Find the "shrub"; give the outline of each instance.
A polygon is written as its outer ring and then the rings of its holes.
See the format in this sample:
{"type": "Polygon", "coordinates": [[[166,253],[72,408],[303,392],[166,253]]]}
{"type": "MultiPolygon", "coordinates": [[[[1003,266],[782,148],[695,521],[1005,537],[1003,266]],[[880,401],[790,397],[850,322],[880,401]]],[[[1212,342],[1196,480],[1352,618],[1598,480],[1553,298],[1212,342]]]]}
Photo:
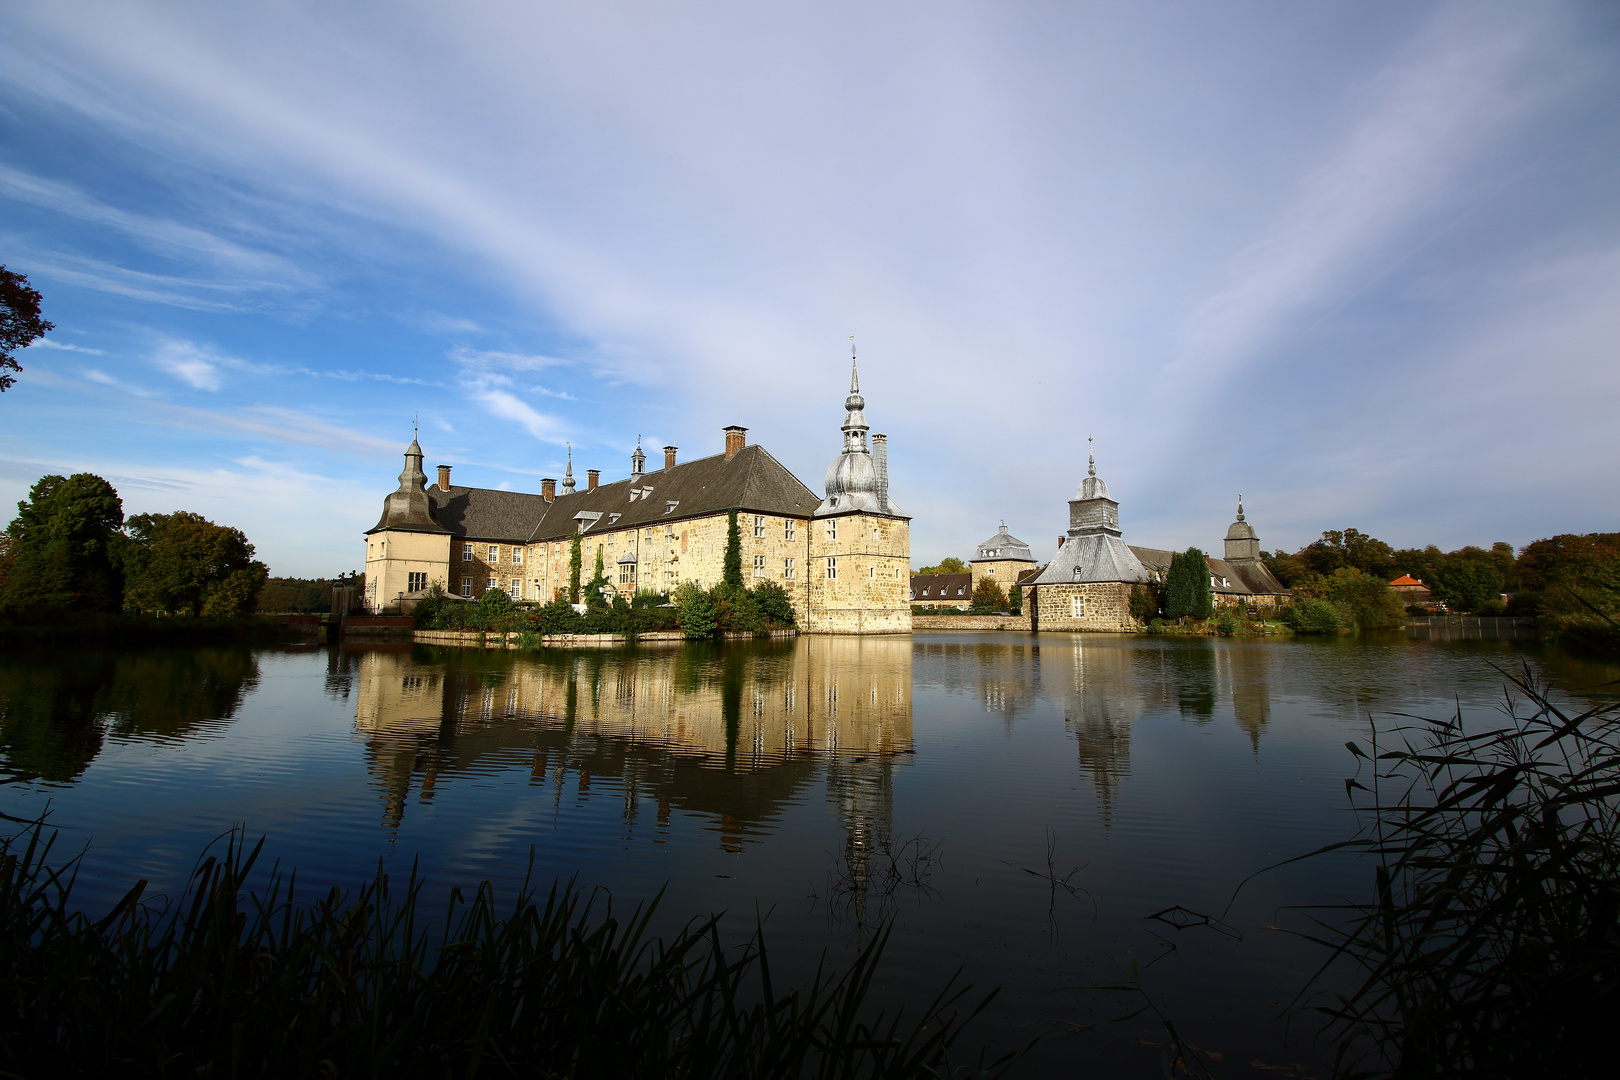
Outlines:
{"type": "Polygon", "coordinates": [[[694,582],[685,582],[677,589],[674,597],[678,614],[679,627],[687,639],[704,639],[714,636],[719,625],[714,602],[709,593],[694,582]]]}
{"type": "Polygon", "coordinates": [[[1157,615],[1159,611],[1159,599],[1154,589],[1150,585],[1138,583],[1132,586],[1130,598],[1130,613],[1136,619],[1146,621],[1157,615]]]}
{"type": "Polygon", "coordinates": [[[991,613],[1007,610],[1007,597],[996,580],[986,577],[974,588],[971,599],[971,609],[976,613],[991,613]]]}
{"type": "Polygon", "coordinates": [[[1541,606],[1541,594],[1537,592],[1515,592],[1510,598],[1506,607],[1506,613],[1511,616],[1532,617],[1539,613],[1541,606]]]}
{"type": "Polygon", "coordinates": [[[1236,610],[1229,608],[1224,608],[1216,618],[1214,624],[1215,631],[1219,636],[1233,637],[1244,622],[1236,610]]]}
{"type": "Polygon", "coordinates": [[[771,626],[784,629],[796,627],[796,618],[791,601],[784,587],[775,581],[764,581],[753,590],[755,602],[762,619],[771,626]]]}
{"type": "Polygon", "coordinates": [[[1308,597],[1297,597],[1283,619],[1298,634],[1336,634],[1345,631],[1345,620],[1339,608],[1325,600],[1308,597]]]}

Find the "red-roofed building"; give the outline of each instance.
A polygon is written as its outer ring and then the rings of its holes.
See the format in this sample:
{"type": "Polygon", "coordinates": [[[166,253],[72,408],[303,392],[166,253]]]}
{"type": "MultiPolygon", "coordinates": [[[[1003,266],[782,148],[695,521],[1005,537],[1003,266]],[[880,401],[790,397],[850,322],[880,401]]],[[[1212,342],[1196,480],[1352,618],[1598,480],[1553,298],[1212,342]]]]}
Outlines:
{"type": "Polygon", "coordinates": [[[1431,601],[1431,589],[1421,581],[1409,575],[1403,575],[1390,582],[1390,588],[1399,596],[1405,605],[1428,605],[1431,601]]]}

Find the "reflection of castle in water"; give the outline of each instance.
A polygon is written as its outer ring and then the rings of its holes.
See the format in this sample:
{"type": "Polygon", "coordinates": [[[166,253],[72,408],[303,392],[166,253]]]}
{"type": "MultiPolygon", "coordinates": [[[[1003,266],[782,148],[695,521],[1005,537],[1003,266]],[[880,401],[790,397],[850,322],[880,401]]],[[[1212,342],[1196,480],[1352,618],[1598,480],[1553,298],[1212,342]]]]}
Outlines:
{"type": "Polygon", "coordinates": [[[520,756],[528,763],[531,782],[561,790],[570,778],[582,796],[603,775],[621,778],[627,831],[638,827],[641,803],[657,801],[655,828],[667,828],[672,809],[702,814],[717,824],[723,846],[734,851],[747,835],[779,817],[785,804],[801,799],[824,766],[827,794],[844,825],[849,868],[861,876],[874,848],[887,843],[892,815],[893,760],[912,751],[911,644],[909,637],[804,637],[787,642],[688,647],[669,651],[551,651],[535,654],[449,652],[432,663],[419,662],[409,650],[364,652],[358,661],[356,731],[368,746],[369,767],[383,795],[387,825],[402,821],[414,782],[424,802],[456,775],[510,768],[520,756]]]}

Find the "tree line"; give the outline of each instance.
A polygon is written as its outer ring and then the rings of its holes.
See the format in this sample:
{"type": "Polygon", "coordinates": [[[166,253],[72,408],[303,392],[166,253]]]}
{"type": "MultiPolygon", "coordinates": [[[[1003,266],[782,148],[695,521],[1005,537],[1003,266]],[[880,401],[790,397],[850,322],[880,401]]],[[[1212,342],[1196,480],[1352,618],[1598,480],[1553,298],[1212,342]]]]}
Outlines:
{"type": "Polygon", "coordinates": [[[200,514],[182,510],[167,514],[141,514],[125,519],[121,497],[109,482],[95,474],[82,473],[71,476],[47,475],[35,483],[0,539],[0,613],[11,619],[70,614],[119,614],[233,618],[254,613],[269,575],[265,564],[254,559],[255,549],[240,530],[213,523],[200,514]]]}

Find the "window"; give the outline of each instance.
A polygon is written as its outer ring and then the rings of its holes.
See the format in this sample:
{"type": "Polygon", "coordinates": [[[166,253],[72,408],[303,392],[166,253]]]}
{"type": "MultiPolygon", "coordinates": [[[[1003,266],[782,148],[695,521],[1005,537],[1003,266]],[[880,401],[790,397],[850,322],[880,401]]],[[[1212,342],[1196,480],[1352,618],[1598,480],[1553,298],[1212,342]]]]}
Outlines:
{"type": "Polygon", "coordinates": [[[512,563],[515,565],[523,565],[523,552],[521,548],[514,547],[512,551],[512,563]]]}
{"type": "Polygon", "coordinates": [[[494,591],[499,589],[499,582],[497,578],[492,577],[487,580],[486,587],[486,591],[494,591]]]}
{"type": "Polygon", "coordinates": [[[521,579],[511,579],[509,586],[509,595],[515,600],[522,600],[522,583],[521,579]]]}
{"type": "Polygon", "coordinates": [[[897,566],[894,570],[894,580],[901,580],[901,569],[897,566]]]}
{"type": "Polygon", "coordinates": [[[474,556],[472,548],[469,546],[463,546],[461,553],[462,557],[462,561],[467,562],[473,561],[474,556]]]}
{"type": "Polygon", "coordinates": [[[635,581],[635,568],[636,564],[630,563],[619,563],[619,580],[621,584],[633,584],[635,581]]]}
{"type": "Polygon", "coordinates": [[[794,558],[786,558],[784,568],[784,578],[790,580],[794,579],[796,575],[795,562],[794,558]]]}
{"type": "Polygon", "coordinates": [[[492,564],[498,563],[499,559],[499,547],[491,544],[488,548],[488,562],[492,564]]]}
{"type": "Polygon", "coordinates": [[[872,538],[874,542],[880,541],[880,529],[874,525],[872,538]]]}
{"type": "Polygon", "coordinates": [[[827,522],[826,531],[826,539],[832,541],[837,541],[837,519],[832,519],[827,522]]]}
{"type": "Polygon", "coordinates": [[[877,568],[875,565],[869,568],[869,577],[873,579],[877,578],[877,568]]]}
{"type": "Polygon", "coordinates": [[[763,515],[754,515],[754,537],[761,539],[765,537],[765,520],[763,515]]]}
{"type": "Polygon", "coordinates": [[[766,556],[762,554],[756,554],[753,559],[754,577],[763,579],[766,575],[766,556]]]}
{"type": "Polygon", "coordinates": [[[1083,596],[1073,596],[1071,600],[1072,617],[1076,619],[1082,619],[1086,618],[1085,599],[1083,596]]]}
{"type": "Polygon", "coordinates": [[[827,557],[825,561],[826,563],[826,576],[828,580],[835,580],[837,577],[837,561],[836,557],[827,557]]]}
{"type": "Polygon", "coordinates": [[[473,579],[470,577],[463,577],[461,580],[461,595],[464,597],[471,597],[472,593],[472,583],[473,579]]]}
{"type": "Polygon", "coordinates": [[[609,514],[609,524],[611,525],[617,522],[622,515],[617,512],[609,514]]]}
{"type": "Polygon", "coordinates": [[[424,591],[427,587],[427,576],[426,572],[412,572],[408,574],[408,592],[413,593],[424,591]]]}
{"type": "Polygon", "coordinates": [[[676,535],[674,526],[671,524],[666,526],[666,539],[673,541],[676,535]]]}
{"type": "Polygon", "coordinates": [[[793,541],[795,538],[795,522],[791,519],[787,519],[784,524],[784,539],[787,541],[793,541]]]}

